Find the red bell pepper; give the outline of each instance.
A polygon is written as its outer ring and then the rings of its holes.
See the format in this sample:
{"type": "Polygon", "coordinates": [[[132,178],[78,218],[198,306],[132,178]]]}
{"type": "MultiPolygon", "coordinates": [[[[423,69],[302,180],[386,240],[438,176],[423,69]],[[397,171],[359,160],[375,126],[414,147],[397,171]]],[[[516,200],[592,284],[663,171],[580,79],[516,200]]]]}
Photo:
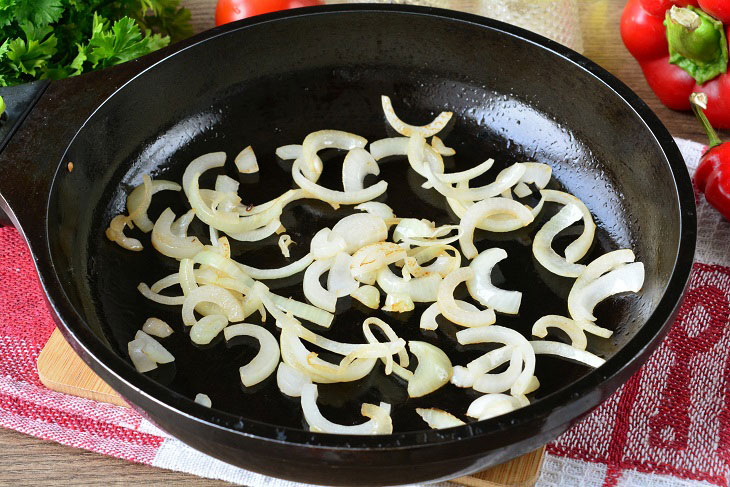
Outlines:
{"type": "Polygon", "coordinates": [[[728,39],[730,35],[730,0],[629,0],[623,12],[621,20],[621,36],[628,50],[638,61],[649,85],[664,105],[676,110],[690,110],[689,95],[694,92],[702,92],[707,94],[709,101],[705,114],[714,127],[730,129],[730,75],[728,71],[728,39]]]}
{"type": "Polygon", "coordinates": [[[726,219],[730,220],[730,142],[722,142],[717,135],[704,114],[702,110],[708,108],[707,96],[703,93],[693,93],[690,98],[692,108],[705,129],[709,139],[709,147],[700,160],[694,179],[695,183],[699,190],[705,194],[706,200],[722,214],[726,219]]]}

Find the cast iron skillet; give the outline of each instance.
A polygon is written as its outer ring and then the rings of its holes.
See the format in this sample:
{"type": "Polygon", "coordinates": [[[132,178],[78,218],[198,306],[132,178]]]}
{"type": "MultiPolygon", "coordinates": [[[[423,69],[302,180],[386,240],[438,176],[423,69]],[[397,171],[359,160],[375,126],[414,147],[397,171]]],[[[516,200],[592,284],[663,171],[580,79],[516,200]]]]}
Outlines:
{"type": "MultiPolygon", "coordinates": [[[[231,463],[268,475],[312,483],[381,485],[441,479],[469,473],[525,453],[556,437],[607,397],[635,371],[666,333],[688,280],[695,244],[695,208],[691,185],[680,154],[668,132],[636,95],[605,71],[579,55],[537,35],[485,18],[441,10],[383,6],[351,6],[308,9],[264,16],[219,28],[140,60],[80,78],[24,88],[30,112],[16,108],[7,132],[25,120],[0,155],[0,203],[28,242],[59,329],[88,364],[137,409],[167,431],[196,448],[231,463]],[[461,169],[493,156],[502,166],[522,159],[548,162],[554,169],[555,187],[564,187],[587,203],[600,227],[589,260],[612,248],[631,247],[648,268],[641,295],[615,298],[597,308],[599,322],[616,330],[610,340],[591,339],[590,350],[607,358],[606,365],[592,371],[564,361],[540,357],[538,376],[543,384],[530,406],[495,419],[441,431],[426,430],[412,408],[439,405],[461,416],[474,396],[449,386],[420,400],[406,400],[403,385],[377,371],[358,383],[322,389],[321,407],[332,420],[357,423],[359,403],[382,399],[394,403],[395,434],[377,437],[352,437],[309,433],[304,429],[298,404],[278,395],[273,377],[251,390],[240,387],[236,369],[256,352],[249,342],[215,342],[205,349],[192,346],[175,310],[146,303],[134,290],[139,281],[150,282],[177,269],[175,263],[154,254],[145,236],[146,250],[138,255],[123,250],[102,237],[110,218],[123,209],[124,196],[145,172],[178,181],[187,162],[202,153],[223,150],[231,156],[252,143],[262,165],[258,179],[241,179],[243,196],[255,204],[290,187],[287,165],[273,156],[275,146],[298,142],[310,131],[325,128],[347,129],[373,140],[389,135],[379,107],[379,94],[390,94],[404,119],[425,122],[438,110],[454,110],[455,121],[445,132],[446,142],[459,152],[448,167],[461,169]],[[151,313],[168,320],[178,331],[164,343],[178,359],[146,377],[134,371],[126,355],[126,343],[151,313]],[[191,402],[197,391],[211,395],[215,409],[208,409],[191,402]]],[[[499,316],[500,323],[527,333],[535,319],[545,313],[566,313],[564,300],[571,281],[553,278],[532,260],[528,243],[541,223],[507,236],[480,235],[479,248],[502,245],[511,256],[494,275],[509,287],[526,291],[520,317],[499,316]]],[[[420,188],[420,180],[400,160],[381,166],[391,185],[386,200],[399,215],[449,219],[442,201],[420,188]]],[[[318,229],[333,222],[334,213],[325,206],[309,202],[288,207],[283,221],[295,241],[305,241],[318,229]]],[[[446,323],[437,333],[423,334],[417,329],[418,314],[391,316],[379,311],[404,337],[440,343],[460,364],[479,353],[459,347],[446,323]]],[[[364,310],[344,299],[330,337],[358,342],[364,310]]],[[[233,252],[242,261],[263,267],[285,264],[274,244],[258,250],[237,244],[233,252]]],[[[179,214],[184,208],[182,195],[159,193],[150,211],[153,219],[168,205],[179,214]]],[[[324,183],[336,186],[339,154],[327,154],[324,183]]],[[[278,285],[278,292],[301,297],[296,279],[278,285]]],[[[294,246],[294,259],[307,250],[294,246]]]]}

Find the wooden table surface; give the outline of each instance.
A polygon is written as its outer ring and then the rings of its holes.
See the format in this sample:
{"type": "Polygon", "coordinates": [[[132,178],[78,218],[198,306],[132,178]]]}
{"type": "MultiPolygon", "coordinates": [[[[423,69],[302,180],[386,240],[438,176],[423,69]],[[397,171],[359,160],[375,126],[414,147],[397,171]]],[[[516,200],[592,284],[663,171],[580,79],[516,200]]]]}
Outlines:
{"type": "MultiPolygon", "coordinates": [[[[224,482],[202,479],[191,475],[167,471],[144,465],[133,464],[125,461],[33,438],[13,431],[0,429],[0,485],[35,485],[40,481],[45,485],[86,485],[90,486],[139,484],[154,485],[165,484],[205,486],[215,486],[230,485],[224,482]]],[[[584,54],[618,77],[648,103],[673,135],[705,142],[705,136],[691,114],[674,112],[661,105],[646,83],[637,64],[625,49],[621,41],[618,28],[620,14],[625,0],[578,0],[583,3],[582,26],[585,50],[584,54]]],[[[730,141],[730,133],[726,132],[722,136],[730,141]]]]}

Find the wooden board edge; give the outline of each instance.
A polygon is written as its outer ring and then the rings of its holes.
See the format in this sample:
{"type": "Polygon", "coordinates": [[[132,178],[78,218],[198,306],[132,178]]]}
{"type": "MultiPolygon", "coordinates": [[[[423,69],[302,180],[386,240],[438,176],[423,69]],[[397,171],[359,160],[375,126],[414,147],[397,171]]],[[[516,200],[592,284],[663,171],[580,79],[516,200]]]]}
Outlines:
{"type": "MultiPolygon", "coordinates": [[[[72,349],[58,329],[55,329],[36,360],[40,380],[50,390],[129,408],[129,405],[93,372],[72,349]],[[59,369],[58,365],[64,365],[64,369],[59,369]],[[89,384],[85,388],[78,384],[89,384]]],[[[467,487],[534,487],[538,479],[544,456],[544,447],[523,456],[474,474],[451,480],[450,483],[467,487]]]]}

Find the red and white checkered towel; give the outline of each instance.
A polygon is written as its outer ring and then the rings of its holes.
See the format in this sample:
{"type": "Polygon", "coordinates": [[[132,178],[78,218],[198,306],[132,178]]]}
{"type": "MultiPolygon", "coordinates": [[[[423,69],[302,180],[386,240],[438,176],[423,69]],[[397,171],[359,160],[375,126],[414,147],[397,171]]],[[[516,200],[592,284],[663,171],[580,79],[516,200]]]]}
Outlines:
{"type": "MultiPolygon", "coordinates": [[[[726,486],[730,480],[730,224],[699,198],[699,233],[695,267],[686,301],[668,337],[638,374],[584,421],[551,444],[538,486],[628,486],[671,487],[726,486]]],[[[29,253],[15,229],[0,228],[0,401],[0,425],[41,438],[129,460],[251,486],[292,486],[299,485],[248,472],[211,458],[164,434],[132,410],[48,391],[38,379],[35,360],[55,327],[46,307],[29,253]]],[[[678,139],[690,172],[694,171],[704,146],[678,139]]]]}

